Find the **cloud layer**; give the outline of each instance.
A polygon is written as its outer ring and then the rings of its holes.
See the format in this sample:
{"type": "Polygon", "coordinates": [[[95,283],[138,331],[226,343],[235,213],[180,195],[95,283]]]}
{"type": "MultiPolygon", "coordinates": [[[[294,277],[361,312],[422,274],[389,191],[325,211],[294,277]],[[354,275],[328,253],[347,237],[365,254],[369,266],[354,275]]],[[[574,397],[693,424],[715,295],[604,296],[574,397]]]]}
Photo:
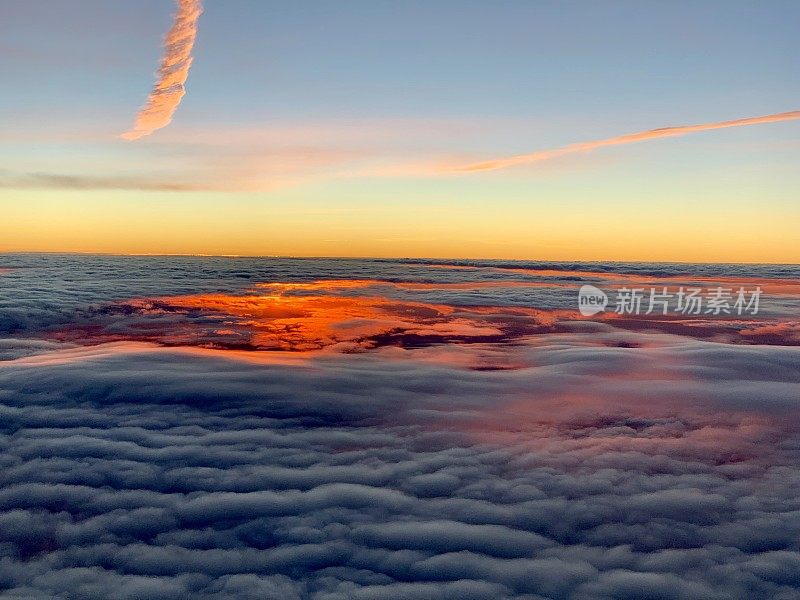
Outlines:
{"type": "MultiPolygon", "coordinates": [[[[353,598],[457,599],[798,598],[800,564],[800,348],[777,345],[737,345],[683,335],[621,330],[615,322],[566,321],[557,328],[525,329],[534,314],[574,310],[575,290],[582,282],[642,281],[648,278],[768,278],[777,299],[797,281],[795,266],[594,265],[496,262],[6,255],[0,269],[0,545],[0,598],[120,599],[231,598],[342,600],[353,598]],[[249,350],[219,343],[224,329],[254,338],[249,350]],[[295,351],[252,351],[278,340],[295,351]],[[73,331],[69,344],[54,334],[73,331]]],[[[786,295],[764,321],[763,327],[781,327],[797,312],[796,296],[786,295]]]]}
{"type": "Polygon", "coordinates": [[[567,346],[581,337],[552,337],[535,349],[518,349],[521,369],[473,372],[408,355],[322,357],[292,365],[265,355],[238,358],[230,353],[116,345],[65,351],[0,364],[0,410],[2,414],[0,497],[0,582],[7,597],[44,598],[469,598],[796,598],[800,529],[798,430],[794,407],[800,382],[798,349],[750,348],[612,333],[604,348],[567,346]],[[621,347],[634,340],[651,348],[621,347]]]}
{"type": "Polygon", "coordinates": [[[7,336],[43,338],[80,344],[130,340],[227,348],[306,350],[329,348],[339,351],[391,346],[412,347],[460,343],[512,342],[535,333],[563,331],[581,317],[576,309],[577,289],[584,283],[595,284],[610,293],[622,286],[643,288],[690,286],[762,289],[764,294],[758,315],[618,315],[606,312],[593,318],[613,327],[636,331],[656,330],[717,341],[786,345],[799,343],[800,288],[796,266],[740,266],[637,264],[602,265],[598,264],[478,261],[417,261],[179,257],[101,257],[16,255],[7,257],[0,267],[11,267],[0,288],[0,331],[7,336]]]}
{"type": "Polygon", "coordinates": [[[124,140],[135,140],[151,134],[156,130],[164,127],[169,124],[185,93],[185,85],[193,59],[192,52],[197,32],[197,24],[202,11],[201,0],[178,0],[178,10],[174,22],[165,39],[164,44],[165,53],[158,71],[158,78],[145,106],[141,109],[131,130],[121,135],[124,140]]]}

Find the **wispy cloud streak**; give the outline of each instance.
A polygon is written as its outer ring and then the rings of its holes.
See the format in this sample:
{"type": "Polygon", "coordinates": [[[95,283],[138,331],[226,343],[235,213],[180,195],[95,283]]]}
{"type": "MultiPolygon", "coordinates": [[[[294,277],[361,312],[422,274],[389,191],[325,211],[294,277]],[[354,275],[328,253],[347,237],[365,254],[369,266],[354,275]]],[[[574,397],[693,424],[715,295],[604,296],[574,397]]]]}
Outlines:
{"type": "Polygon", "coordinates": [[[225,189],[221,187],[217,188],[210,183],[194,181],[187,183],[181,177],[173,180],[144,177],[137,174],[133,174],[125,176],[103,176],[38,172],[28,172],[16,173],[0,169],[0,189],[10,188],[17,189],[108,190],[169,191],[211,191],[225,189]]]}
{"type": "Polygon", "coordinates": [[[172,27],[166,36],[164,44],[165,53],[158,71],[158,78],[146,104],[141,109],[131,130],[121,135],[122,139],[135,140],[148,135],[169,124],[185,93],[185,84],[193,59],[191,54],[196,37],[198,20],[203,11],[201,0],[178,0],[178,10],[172,27]]]}
{"type": "Polygon", "coordinates": [[[800,110],[762,116],[738,119],[713,123],[668,127],[628,134],[600,140],[572,144],[559,148],[534,152],[526,154],[469,164],[456,167],[455,171],[483,171],[503,169],[515,166],[540,162],[575,153],[587,152],[605,147],[621,145],[645,141],[660,138],[681,136],[696,132],[800,119],[800,110]]]}

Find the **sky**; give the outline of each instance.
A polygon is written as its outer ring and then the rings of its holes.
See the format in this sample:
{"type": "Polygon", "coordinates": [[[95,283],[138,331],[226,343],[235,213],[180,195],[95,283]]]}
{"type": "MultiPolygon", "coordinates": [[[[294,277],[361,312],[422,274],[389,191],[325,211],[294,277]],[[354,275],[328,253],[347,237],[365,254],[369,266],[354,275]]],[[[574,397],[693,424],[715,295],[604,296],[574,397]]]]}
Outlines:
{"type": "Polygon", "coordinates": [[[800,5],[794,2],[455,2],[283,2],[248,0],[204,0],[186,73],[185,94],[157,129],[131,137],[151,93],[177,5],[169,0],[5,0],[0,7],[0,251],[50,251],[321,256],[377,256],[800,263],[799,120],[781,120],[546,155],[546,160],[501,162],[507,159],[667,127],[713,123],[798,111],[800,86],[796,65],[800,5]],[[498,161],[504,168],[469,169],[498,161]]]}

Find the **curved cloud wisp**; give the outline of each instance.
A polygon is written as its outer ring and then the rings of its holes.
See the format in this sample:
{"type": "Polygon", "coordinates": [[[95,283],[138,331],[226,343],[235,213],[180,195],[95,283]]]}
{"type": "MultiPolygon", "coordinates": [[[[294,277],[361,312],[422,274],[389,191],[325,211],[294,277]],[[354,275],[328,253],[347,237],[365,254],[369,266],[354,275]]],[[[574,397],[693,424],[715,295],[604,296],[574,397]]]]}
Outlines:
{"type": "Polygon", "coordinates": [[[572,144],[559,148],[539,151],[531,153],[493,160],[478,162],[457,167],[455,171],[484,171],[501,169],[548,160],[570,154],[591,151],[599,148],[634,143],[659,138],[681,136],[696,132],[800,119],[800,111],[790,111],[782,113],[711,123],[661,128],[613,137],[605,139],[572,144]]]}
{"type": "Polygon", "coordinates": [[[201,0],[178,0],[178,10],[173,24],[164,41],[165,53],[158,71],[158,78],[147,102],[138,113],[135,124],[130,131],[123,133],[120,137],[127,140],[135,140],[151,134],[156,130],[164,127],[169,124],[185,93],[185,84],[193,59],[191,54],[196,37],[198,20],[203,11],[201,0]]]}

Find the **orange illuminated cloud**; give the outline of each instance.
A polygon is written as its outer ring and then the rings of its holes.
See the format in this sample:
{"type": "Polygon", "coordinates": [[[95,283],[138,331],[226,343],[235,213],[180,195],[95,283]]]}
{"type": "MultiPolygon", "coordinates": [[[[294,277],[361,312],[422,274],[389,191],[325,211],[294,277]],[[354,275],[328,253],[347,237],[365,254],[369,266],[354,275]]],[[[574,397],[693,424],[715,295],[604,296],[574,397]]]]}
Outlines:
{"type": "Polygon", "coordinates": [[[458,315],[453,307],[419,302],[401,302],[378,296],[358,297],[327,295],[323,293],[350,287],[363,287],[370,282],[336,280],[329,289],[324,281],[305,284],[269,284],[272,294],[253,296],[234,296],[223,294],[210,294],[161,298],[160,302],[171,309],[180,308],[229,315],[227,325],[234,332],[241,328],[252,334],[249,344],[257,348],[292,350],[315,350],[335,345],[344,350],[373,347],[380,344],[377,340],[387,337],[399,336],[436,339],[471,338],[480,339],[501,337],[502,333],[497,327],[475,315],[458,315]],[[321,295],[294,296],[286,293],[297,289],[320,290],[321,295]]]}
{"type": "MultiPolygon", "coordinates": [[[[373,279],[344,279],[256,284],[247,294],[214,293],[134,299],[105,306],[96,319],[74,323],[51,331],[52,338],[62,342],[89,344],[128,341],[149,342],[172,346],[195,346],[233,350],[357,352],[392,347],[414,350],[436,346],[481,346],[483,354],[487,346],[512,342],[517,346],[534,346],[541,335],[573,331],[578,321],[587,322],[579,327],[582,331],[607,331],[611,329],[639,332],[651,331],[727,343],[793,345],[800,343],[796,318],[792,312],[759,319],[724,313],[713,317],[703,314],[618,314],[612,309],[591,317],[584,317],[573,307],[536,308],[536,296],[530,296],[532,306],[472,304],[470,295],[457,295],[454,303],[429,292],[473,291],[484,289],[506,290],[513,288],[547,288],[575,293],[580,282],[558,279],[579,276],[612,285],[611,277],[628,286],[667,288],[673,294],[688,283],[668,276],[658,279],[648,276],[578,271],[508,269],[542,277],[548,281],[500,280],[441,282],[390,281],[373,279]]],[[[746,281],[729,277],[714,278],[690,278],[706,288],[722,285],[734,291],[740,282],[749,291],[757,284],[771,299],[799,297],[800,286],[788,279],[746,281]]],[[[478,358],[480,368],[514,368],[515,361],[489,354],[478,358]]],[[[476,356],[462,356],[471,365],[476,356]]]]}
{"type": "Polygon", "coordinates": [[[173,24],[164,41],[165,53],[158,71],[158,78],[145,106],[139,111],[133,128],[120,136],[124,139],[135,140],[148,135],[169,124],[185,93],[185,84],[193,60],[191,55],[197,32],[197,23],[202,11],[201,0],[178,0],[178,10],[173,24]]]}
{"type": "Polygon", "coordinates": [[[800,119],[800,111],[791,111],[782,113],[711,123],[660,128],[646,131],[623,135],[605,139],[571,144],[560,148],[539,151],[521,155],[469,164],[457,167],[455,171],[482,171],[502,169],[525,164],[540,162],[575,153],[587,152],[600,148],[634,143],[659,138],[681,136],[696,132],[800,119]]]}
{"type": "Polygon", "coordinates": [[[206,294],[132,300],[107,309],[115,313],[114,326],[108,327],[102,323],[77,324],[52,332],[59,341],[90,344],[131,340],[159,343],[172,346],[200,346],[215,348],[259,350],[312,351],[327,349],[336,352],[351,352],[389,346],[416,348],[445,343],[472,344],[496,342],[552,329],[557,320],[554,315],[537,309],[477,307],[460,307],[443,304],[398,299],[382,294],[376,285],[392,286],[396,284],[367,280],[334,280],[302,283],[275,283],[258,285],[268,293],[253,295],[206,294]],[[359,295],[347,295],[347,290],[359,290],[359,295]]]}

